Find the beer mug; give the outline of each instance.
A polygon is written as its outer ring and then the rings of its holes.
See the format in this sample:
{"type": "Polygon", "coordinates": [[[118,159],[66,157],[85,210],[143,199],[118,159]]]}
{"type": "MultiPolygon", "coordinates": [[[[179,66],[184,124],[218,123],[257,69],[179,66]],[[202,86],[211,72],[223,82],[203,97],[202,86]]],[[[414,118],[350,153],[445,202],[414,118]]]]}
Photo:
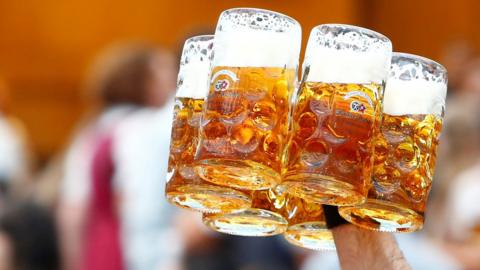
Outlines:
{"type": "Polygon", "coordinates": [[[224,233],[242,236],[270,236],[283,233],[286,240],[295,245],[305,248],[317,250],[330,250],[335,249],[332,233],[326,226],[322,205],[308,202],[300,198],[292,196],[284,191],[280,185],[275,188],[268,190],[252,191],[252,208],[245,210],[226,213],[204,214],[203,219],[204,224],[216,231],[224,233]]]}
{"type": "Polygon", "coordinates": [[[285,239],[292,244],[301,247],[314,250],[336,250],[332,232],[327,227],[322,205],[320,204],[308,202],[300,198],[287,195],[283,213],[288,222],[288,228],[283,234],[285,239]]]}
{"type": "Polygon", "coordinates": [[[281,212],[285,204],[286,193],[280,193],[273,189],[267,190],[252,191],[252,208],[240,211],[236,211],[227,213],[223,213],[203,214],[203,223],[208,227],[216,231],[233,235],[244,236],[271,236],[283,233],[287,228],[288,223],[284,216],[282,216],[281,212]]]}
{"type": "Polygon", "coordinates": [[[303,75],[293,111],[292,130],[285,155],[286,163],[283,186],[294,195],[316,203],[335,205],[356,205],[365,201],[372,170],[372,143],[374,128],[379,122],[384,83],[387,77],[391,59],[392,45],[388,38],[371,30],[348,25],[326,24],[315,27],[310,34],[303,65],[303,75]]]}
{"type": "Polygon", "coordinates": [[[301,27],[294,19],[278,13],[261,9],[239,8],[225,11],[221,14],[215,34],[215,51],[209,91],[200,128],[200,142],[195,158],[196,170],[203,179],[219,185],[251,190],[265,190],[273,187],[280,182],[281,162],[281,154],[286,144],[290,100],[294,87],[301,41],[301,27]]]}
{"type": "Polygon", "coordinates": [[[251,199],[242,192],[226,187],[222,187],[206,182],[197,176],[194,171],[192,163],[198,142],[198,132],[204,100],[208,90],[208,84],[213,46],[213,35],[191,37],[185,43],[182,54],[175,99],[174,116],[172,130],[166,189],[166,196],[169,202],[181,207],[206,212],[216,212],[243,209],[250,207],[251,199]]]}
{"type": "Polygon", "coordinates": [[[380,127],[375,136],[375,150],[372,181],[366,203],[358,206],[341,207],[338,212],[350,222],[367,229],[392,232],[409,232],[421,229],[424,221],[424,215],[427,199],[431,187],[435,166],[437,149],[444,114],[447,85],[447,73],[444,67],[429,59],[414,55],[402,53],[394,53],[388,81],[386,86],[383,104],[383,116],[380,127]]]}

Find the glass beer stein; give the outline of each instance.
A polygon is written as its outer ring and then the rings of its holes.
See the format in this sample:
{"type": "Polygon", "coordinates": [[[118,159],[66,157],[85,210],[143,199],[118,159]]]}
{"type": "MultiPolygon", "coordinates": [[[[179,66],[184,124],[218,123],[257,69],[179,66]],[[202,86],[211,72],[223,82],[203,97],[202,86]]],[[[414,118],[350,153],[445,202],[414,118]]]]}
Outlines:
{"type": "Polygon", "coordinates": [[[286,193],[278,193],[275,189],[252,191],[252,207],[248,209],[226,213],[204,214],[203,219],[204,224],[216,231],[229,234],[243,236],[271,236],[283,233],[287,228],[288,222],[281,212],[285,204],[286,193]]]}
{"type": "Polygon", "coordinates": [[[198,131],[205,97],[208,91],[208,80],[210,72],[211,58],[213,51],[213,35],[191,37],[185,43],[181,59],[174,111],[166,189],[166,196],[168,201],[178,206],[203,212],[216,212],[243,209],[250,207],[251,201],[250,197],[239,191],[226,187],[222,187],[202,180],[194,171],[193,160],[198,144],[198,131]]]}
{"type": "Polygon", "coordinates": [[[199,145],[196,155],[196,170],[203,179],[219,185],[250,190],[264,190],[275,187],[280,181],[281,155],[285,147],[288,128],[290,99],[294,88],[301,40],[301,29],[299,24],[292,18],[275,12],[257,9],[241,8],[224,11],[220,16],[215,35],[215,51],[209,91],[204,108],[204,113],[200,128],[199,145]]]}
{"type": "Polygon", "coordinates": [[[306,51],[301,84],[294,104],[291,135],[287,146],[285,171],[282,185],[286,187],[289,193],[312,202],[334,205],[356,205],[365,201],[372,170],[373,134],[375,126],[379,123],[384,83],[387,77],[391,59],[392,45],[388,38],[371,30],[347,25],[328,24],[315,27],[311,32],[306,51]]]}
{"type": "Polygon", "coordinates": [[[380,127],[376,133],[374,142],[375,150],[372,179],[366,203],[358,206],[339,207],[339,213],[347,220],[361,227],[374,230],[393,232],[407,232],[419,230],[423,225],[425,208],[432,181],[435,167],[437,148],[444,114],[447,85],[447,74],[445,68],[439,64],[429,59],[414,55],[401,53],[394,53],[389,78],[386,86],[383,105],[383,116],[380,127]]]}
{"type": "Polygon", "coordinates": [[[298,197],[287,196],[287,198],[283,212],[287,219],[288,223],[287,229],[283,234],[285,239],[291,244],[305,248],[315,250],[336,250],[332,232],[327,227],[322,205],[316,203],[308,202],[298,197]]]}

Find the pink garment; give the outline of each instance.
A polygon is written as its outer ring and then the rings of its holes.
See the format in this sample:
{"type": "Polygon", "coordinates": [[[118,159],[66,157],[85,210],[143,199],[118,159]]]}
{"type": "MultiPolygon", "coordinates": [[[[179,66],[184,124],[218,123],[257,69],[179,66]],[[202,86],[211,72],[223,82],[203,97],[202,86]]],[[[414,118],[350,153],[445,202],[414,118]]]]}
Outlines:
{"type": "Polygon", "coordinates": [[[112,148],[113,142],[112,133],[100,138],[94,152],[91,175],[92,185],[91,194],[89,202],[89,213],[86,231],[86,238],[83,269],[90,270],[124,270],[121,241],[120,236],[120,224],[118,215],[116,209],[115,196],[113,188],[113,179],[114,165],[112,155],[112,148]]]}

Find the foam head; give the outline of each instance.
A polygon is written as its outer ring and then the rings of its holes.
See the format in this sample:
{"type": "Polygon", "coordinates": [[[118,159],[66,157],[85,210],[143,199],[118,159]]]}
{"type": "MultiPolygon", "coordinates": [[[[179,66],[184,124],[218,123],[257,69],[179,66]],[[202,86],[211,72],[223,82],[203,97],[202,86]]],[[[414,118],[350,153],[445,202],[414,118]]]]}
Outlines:
{"type": "Polygon", "coordinates": [[[178,77],[177,80],[177,88],[176,97],[204,98],[208,93],[210,70],[211,72],[211,64],[213,53],[213,35],[205,35],[201,36],[197,36],[187,39],[184,45],[182,53],[178,77]]]}
{"type": "Polygon", "coordinates": [[[401,53],[394,53],[391,67],[384,94],[383,108],[383,112],[390,115],[425,114],[434,114],[439,116],[443,116],[447,87],[447,74],[445,68],[439,64],[429,59],[414,55],[401,53]]]}
{"type": "Polygon", "coordinates": [[[295,20],[285,15],[270,11],[258,9],[243,8],[241,9],[233,9],[225,11],[220,16],[215,34],[215,47],[214,66],[253,67],[283,67],[296,68],[298,65],[298,61],[301,43],[301,27],[295,20]]]}
{"type": "Polygon", "coordinates": [[[305,75],[308,77],[303,80],[316,82],[339,83],[381,83],[386,80],[390,64],[392,52],[392,45],[390,40],[381,34],[367,29],[349,25],[329,24],[323,24],[312,29],[307,46],[305,58],[303,66],[305,75]]]}

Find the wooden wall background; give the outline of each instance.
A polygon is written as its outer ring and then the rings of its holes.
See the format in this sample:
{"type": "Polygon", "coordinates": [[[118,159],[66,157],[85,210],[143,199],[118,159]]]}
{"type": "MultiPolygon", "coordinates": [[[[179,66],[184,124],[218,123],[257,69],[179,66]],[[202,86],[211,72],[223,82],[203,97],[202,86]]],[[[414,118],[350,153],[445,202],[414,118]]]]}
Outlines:
{"type": "Polygon", "coordinates": [[[52,0],[32,1],[0,0],[0,76],[6,79],[12,91],[11,98],[13,113],[23,121],[32,140],[34,150],[39,160],[44,161],[53,154],[62,149],[86,106],[81,100],[81,84],[87,67],[96,53],[110,43],[125,40],[142,40],[176,49],[177,44],[188,32],[201,27],[213,27],[220,12],[230,7],[249,6],[271,9],[285,13],[295,18],[303,25],[305,41],[311,28],[317,24],[331,22],[356,24],[369,27],[388,35],[394,43],[395,49],[421,54],[437,59],[443,45],[453,38],[466,38],[480,46],[480,20],[477,15],[480,3],[474,0],[422,0],[385,1],[381,0],[298,0],[240,0],[236,1],[214,0],[116,0],[74,0],[64,1],[52,0]]]}

